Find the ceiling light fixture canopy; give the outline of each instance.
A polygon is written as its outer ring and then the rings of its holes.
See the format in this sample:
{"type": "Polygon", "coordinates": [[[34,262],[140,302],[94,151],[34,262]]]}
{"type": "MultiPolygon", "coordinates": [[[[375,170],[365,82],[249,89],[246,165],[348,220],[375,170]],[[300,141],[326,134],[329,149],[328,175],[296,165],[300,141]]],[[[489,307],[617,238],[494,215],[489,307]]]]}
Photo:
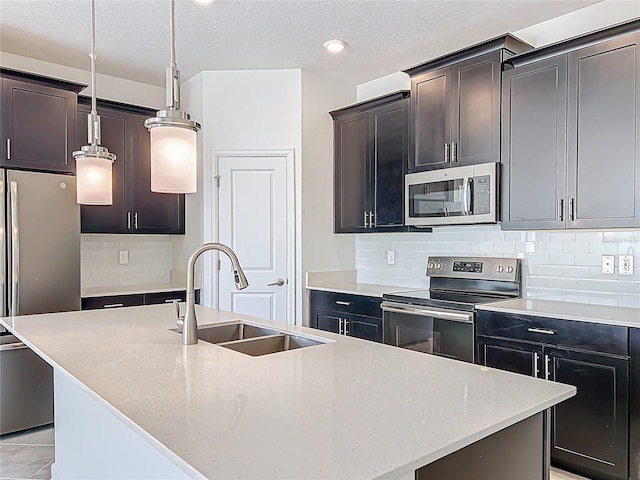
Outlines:
{"type": "Polygon", "coordinates": [[[336,53],[340,52],[344,50],[348,44],[344,41],[339,39],[332,39],[334,40],[329,40],[323,43],[323,47],[330,52],[335,53],[336,53]]]}
{"type": "Polygon", "coordinates": [[[180,110],[180,75],[176,65],[175,42],[175,0],[170,1],[171,58],[169,66],[166,70],[166,103],[167,109],[158,111],[156,117],[145,120],[145,126],[150,130],[151,144],[151,191],[161,193],[195,193],[197,189],[197,133],[201,128],[200,124],[190,119],[190,115],[180,110]]]}
{"type": "Polygon", "coordinates": [[[91,63],[91,72],[92,106],[88,119],[88,145],[84,146],[78,151],[74,151],[72,155],[76,162],[77,186],[77,203],[88,205],[112,205],[113,201],[112,186],[112,165],[117,156],[109,152],[108,149],[99,145],[101,138],[100,118],[97,114],[96,102],[95,41],[95,0],[91,1],[91,49],[90,53],[91,63]]]}

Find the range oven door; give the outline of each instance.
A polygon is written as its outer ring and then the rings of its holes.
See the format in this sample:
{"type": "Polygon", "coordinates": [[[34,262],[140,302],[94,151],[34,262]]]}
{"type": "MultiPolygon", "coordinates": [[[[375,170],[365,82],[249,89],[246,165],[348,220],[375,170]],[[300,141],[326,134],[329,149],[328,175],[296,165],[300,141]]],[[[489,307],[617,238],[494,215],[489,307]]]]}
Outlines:
{"type": "Polygon", "coordinates": [[[421,352],[473,363],[474,359],[474,330],[473,313],[458,311],[434,309],[399,303],[385,301],[380,305],[383,312],[383,340],[386,344],[421,352]]]}

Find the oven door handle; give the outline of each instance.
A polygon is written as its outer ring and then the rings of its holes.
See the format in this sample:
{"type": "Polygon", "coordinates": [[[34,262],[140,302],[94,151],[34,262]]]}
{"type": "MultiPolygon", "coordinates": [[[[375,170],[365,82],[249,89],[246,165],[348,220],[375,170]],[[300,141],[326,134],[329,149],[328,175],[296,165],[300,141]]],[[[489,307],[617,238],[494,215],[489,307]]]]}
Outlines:
{"type": "Polygon", "coordinates": [[[380,305],[383,311],[413,315],[431,316],[436,319],[449,320],[466,323],[473,323],[473,315],[469,313],[460,313],[436,310],[417,308],[394,303],[384,302],[380,305]]]}

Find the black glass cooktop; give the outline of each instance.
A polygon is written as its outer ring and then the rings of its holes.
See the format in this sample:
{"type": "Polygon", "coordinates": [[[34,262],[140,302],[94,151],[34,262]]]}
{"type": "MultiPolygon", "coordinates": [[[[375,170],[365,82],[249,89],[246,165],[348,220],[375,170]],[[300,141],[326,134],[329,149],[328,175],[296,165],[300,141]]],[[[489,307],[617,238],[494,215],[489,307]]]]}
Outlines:
{"type": "Polygon", "coordinates": [[[422,290],[406,291],[384,294],[382,299],[388,301],[429,307],[430,306],[460,310],[472,311],[475,305],[506,299],[508,299],[502,296],[491,295],[474,292],[457,292],[422,290]]]}

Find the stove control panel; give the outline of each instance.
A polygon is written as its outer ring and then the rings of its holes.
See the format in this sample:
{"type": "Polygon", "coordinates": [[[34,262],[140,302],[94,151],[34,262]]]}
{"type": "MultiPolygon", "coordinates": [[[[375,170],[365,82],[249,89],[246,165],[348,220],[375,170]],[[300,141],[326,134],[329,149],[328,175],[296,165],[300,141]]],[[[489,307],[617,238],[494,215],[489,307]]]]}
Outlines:
{"type": "Polygon", "coordinates": [[[455,272],[468,272],[481,273],[483,268],[483,262],[472,262],[458,261],[454,261],[452,271],[455,272]]]}
{"type": "Polygon", "coordinates": [[[446,257],[429,257],[427,263],[427,270],[426,275],[432,277],[468,278],[488,280],[493,280],[517,282],[520,281],[520,260],[515,258],[470,257],[446,257]]]}

